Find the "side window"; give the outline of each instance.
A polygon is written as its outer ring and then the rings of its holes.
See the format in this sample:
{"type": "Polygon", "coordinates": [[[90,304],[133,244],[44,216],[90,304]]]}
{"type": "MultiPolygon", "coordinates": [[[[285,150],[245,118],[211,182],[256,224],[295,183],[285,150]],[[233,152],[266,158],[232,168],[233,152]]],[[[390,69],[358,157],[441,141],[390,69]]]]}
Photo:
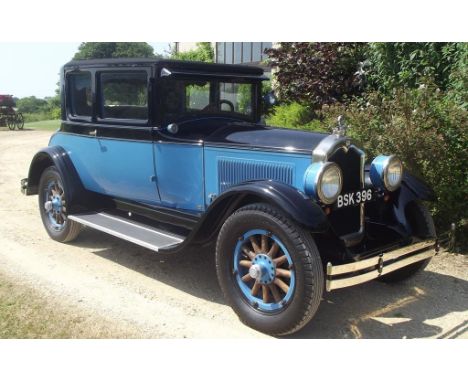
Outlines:
{"type": "Polygon", "coordinates": [[[69,73],[67,76],[68,81],[69,113],[75,117],[92,117],[92,102],[91,79],[91,72],[79,72],[77,73],[69,73]]]}
{"type": "Polygon", "coordinates": [[[209,105],[210,89],[209,83],[208,82],[204,84],[190,84],[186,86],[186,110],[202,110],[209,105]]]}
{"type": "Polygon", "coordinates": [[[252,84],[232,83],[220,83],[220,97],[221,101],[227,101],[221,103],[221,111],[228,111],[237,113],[241,113],[247,115],[253,112],[252,84]]]}
{"type": "Polygon", "coordinates": [[[119,119],[148,120],[148,97],[147,72],[115,72],[113,73],[100,73],[101,104],[101,118],[119,119]]]}

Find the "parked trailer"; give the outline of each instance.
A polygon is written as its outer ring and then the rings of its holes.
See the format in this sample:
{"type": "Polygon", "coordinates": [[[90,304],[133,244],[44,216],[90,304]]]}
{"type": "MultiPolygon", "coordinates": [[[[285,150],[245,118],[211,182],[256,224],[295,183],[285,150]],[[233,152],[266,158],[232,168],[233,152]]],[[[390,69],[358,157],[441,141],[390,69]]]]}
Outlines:
{"type": "Polygon", "coordinates": [[[9,130],[14,130],[16,127],[18,130],[22,130],[24,126],[24,118],[22,113],[18,112],[16,108],[16,104],[13,96],[9,95],[0,95],[0,126],[8,126],[9,130]]]}

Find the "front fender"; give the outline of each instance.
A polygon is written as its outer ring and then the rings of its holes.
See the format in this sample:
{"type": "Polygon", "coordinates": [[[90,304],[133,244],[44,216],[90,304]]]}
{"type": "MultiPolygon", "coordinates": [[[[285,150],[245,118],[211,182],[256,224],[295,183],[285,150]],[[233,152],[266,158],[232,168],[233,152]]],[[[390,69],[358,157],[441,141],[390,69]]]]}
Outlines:
{"type": "Polygon", "coordinates": [[[435,201],[435,196],[434,191],[423,181],[415,176],[405,171],[403,175],[402,188],[405,188],[413,193],[416,198],[422,200],[431,201],[435,201]]]}
{"type": "Polygon", "coordinates": [[[327,218],[321,207],[314,201],[308,198],[296,189],[283,183],[269,180],[263,181],[251,181],[240,184],[229,189],[217,197],[209,207],[199,223],[192,232],[191,236],[196,237],[195,241],[200,242],[208,241],[227,218],[230,215],[237,209],[247,204],[263,202],[268,203],[278,208],[288,217],[311,232],[317,233],[324,232],[329,228],[329,223],[327,218]]]}
{"type": "Polygon", "coordinates": [[[26,195],[33,195],[37,194],[41,175],[46,168],[51,166],[55,166],[60,174],[67,194],[66,196],[69,208],[69,212],[73,212],[76,206],[83,204],[86,200],[87,196],[87,192],[83,186],[79,176],[70,158],[65,149],[60,146],[51,146],[41,149],[33,158],[29,170],[26,193],[26,195]]]}
{"type": "Polygon", "coordinates": [[[408,172],[404,172],[404,174],[401,186],[398,192],[398,196],[394,205],[394,212],[398,222],[404,226],[407,232],[411,232],[411,228],[406,216],[406,206],[411,202],[415,200],[434,201],[435,199],[435,195],[432,189],[424,182],[408,172]]]}

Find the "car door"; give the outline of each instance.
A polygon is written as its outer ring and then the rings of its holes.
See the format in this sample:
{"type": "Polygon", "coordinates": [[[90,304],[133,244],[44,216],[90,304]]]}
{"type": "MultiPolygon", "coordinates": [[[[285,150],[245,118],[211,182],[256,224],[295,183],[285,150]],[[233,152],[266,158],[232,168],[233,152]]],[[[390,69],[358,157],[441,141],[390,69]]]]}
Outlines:
{"type": "Polygon", "coordinates": [[[151,72],[150,68],[120,68],[110,70],[104,69],[68,73],[67,78],[68,113],[69,117],[68,130],[74,134],[63,139],[57,138],[56,141],[67,149],[85,187],[89,190],[115,197],[146,203],[158,203],[160,199],[157,188],[154,165],[153,141],[148,112],[149,87],[151,72]],[[86,104],[86,93],[92,91],[95,96],[93,116],[88,118],[86,114],[90,114],[91,106],[89,99],[86,104]]]}
{"type": "MultiPolygon", "coordinates": [[[[191,213],[201,213],[205,208],[203,163],[204,159],[203,142],[198,139],[185,139],[168,131],[167,122],[162,124],[155,135],[154,151],[157,182],[162,206],[182,210],[191,213]]],[[[191,99],[185,87],[171,85],[169,78],[159,79],[157,88],[158,102],[155,103],[159,113],[165,112],[168,106],[176,119],[180,114],[178,107],[185,103],[190,103],[191,99]]]]}
{"type": "Polygon", "coordinates": [[[100,71],[96,72],[97,96],[97,124],[98,160],[96,164],[100,178],[99,183],[104,193],[118,197],[146,203],[154,203],[159,201],[155,174],[152,138],[152,130],[149,124],[149,86],[151,73],[150,68],[138,68],[107,71],[100,71]]]}

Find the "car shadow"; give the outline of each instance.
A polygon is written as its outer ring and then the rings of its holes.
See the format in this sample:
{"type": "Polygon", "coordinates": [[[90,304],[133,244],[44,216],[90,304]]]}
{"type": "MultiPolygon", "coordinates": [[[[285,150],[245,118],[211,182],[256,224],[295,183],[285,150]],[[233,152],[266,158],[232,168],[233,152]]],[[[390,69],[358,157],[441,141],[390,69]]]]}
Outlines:
{"type": "MultiPolygon", "coordinates": [[[[468,282],[462,279],[426,270],[409,280],[396,284],[387,284],[378,281],[374,281],[354,287],[326,293],[313,320],[301,330],[287,338],[422,338],[426,337],[457,338],[468,330],[468,282]],[[445,333],[439,324],[443,322],[445,327],[445,333]]],[[[94,254],[159,281],[199,298],[221,304],[225,304],[222,294],[217,282],[213,247],[192,247],[181,253],[174,255],[161,255],[149,250],[91,229],[84,229],[77,240],[70,244],[80,247],[90,248],[94,254]],[[98,242],[101,249],[96,249],[98,242]]]]}
{"type": "Polygon", "coordinates": [[[419,273],[410,279],[396,284],[391,284],[375,281],[325,294],[318,311],[312,321],[299,332],[289,338],[412,338],[436,337],[441,338],[457,338],[468,330],[468,282],[458,278],[426,270],[419,273]]]}

